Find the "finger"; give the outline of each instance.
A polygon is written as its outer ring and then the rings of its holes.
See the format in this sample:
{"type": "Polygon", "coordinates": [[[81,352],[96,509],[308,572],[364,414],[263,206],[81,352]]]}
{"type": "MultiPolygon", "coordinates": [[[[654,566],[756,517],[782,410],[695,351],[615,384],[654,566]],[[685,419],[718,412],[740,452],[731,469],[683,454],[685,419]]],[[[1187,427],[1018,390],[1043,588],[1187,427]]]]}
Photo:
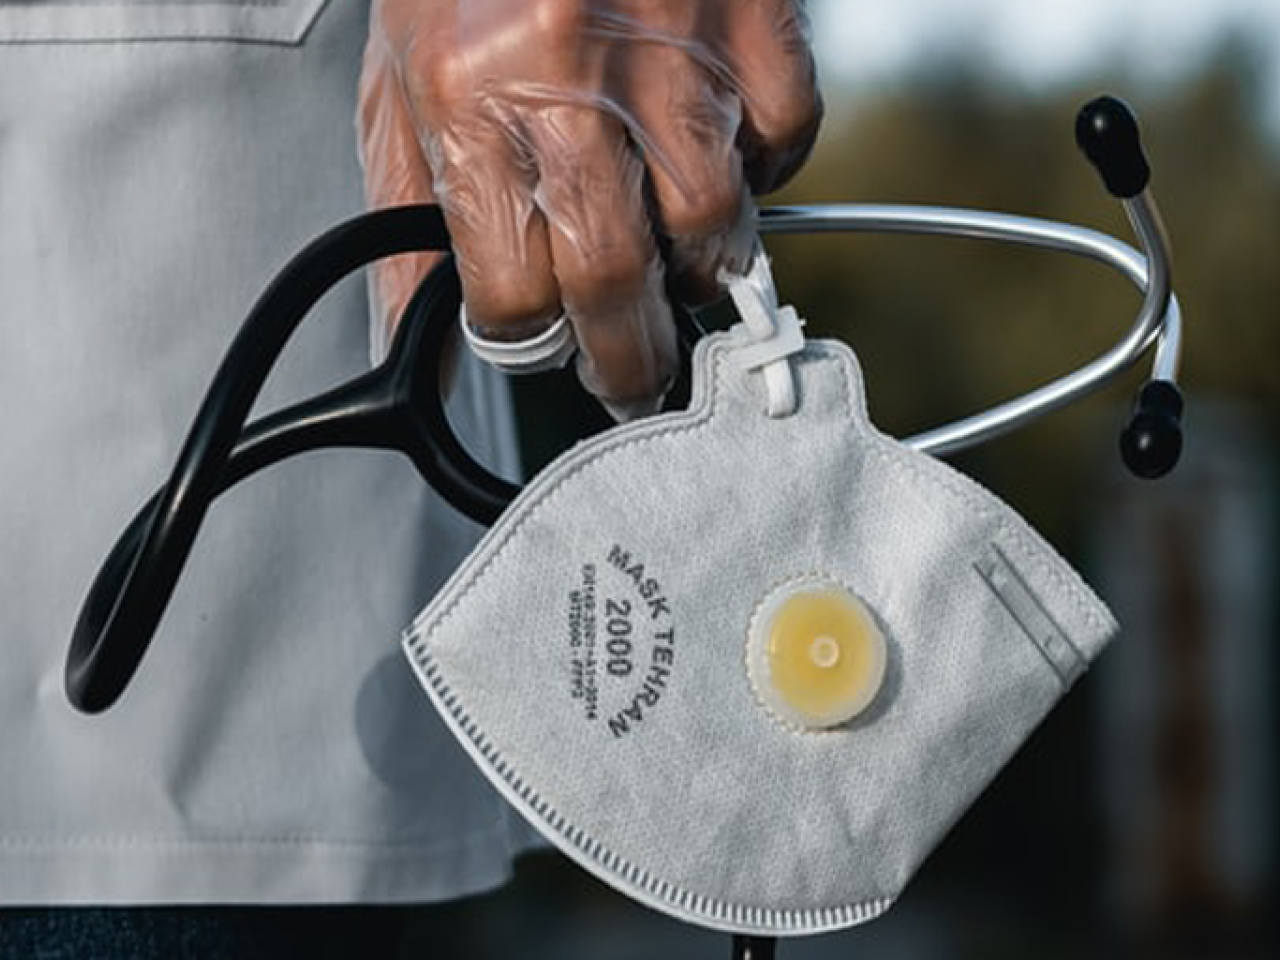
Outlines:
{"type": "Polygon", "coordinates": [[[518,341],[537,335],[558,319],[560,297],[554,276],[545,220],[533,200],[535,170],[514,111],[494,108],[495,102],[484,96],[486,67],[475,46],[460,42],[458,25],[449,18],[463,15],[457,4],[438,3],[430,17],[415,3],[394,4],[401,18],[386,27],[393,36],[408,37],[400,45],[405,52],[403,86],[425,160],[431,171],[433,189],[446,218],[472,331],[483,339],[518,341]],[[424,21],[435,29],[419,30],[424,21]]]}
{"type": "Polygon", "coordinates": [[[486,340],[525,341],[545,331],[561,314],[561,293],[555,277],[547,221],[534,200],[534,178],[532,164],[522,159],[507,133],[485,125],[466,135],[446,134],[437,153],[437,189],[448,224],[462,284],[468,321],[474,332],[486,340]]]}
{"type": "Polygon", "coordinates": [[[655,410],[674,377],[677,357],[674,324],[664,291],[664,269],[655,244],[645,204],[644,167],[627,138],[625,127],[615,115],[589,106],[560,106],[544,109],[530,133],[539,164],[538,201],[549,223],[552,256],[564,306],[573,324],[580,349],[578,371],[584,385],[622,419],[655,410]]]}
{"type": "Polygon", "coordinates": [[[750,200],[737,141],[741,120],[740,100],[686,52],[673,46],[637,46],[631,58],[628,86],[631,95],[632,137],[642,144],[659,230],[672,241],[667,259],[673,285],[685,301],[704,302],[719,295],[717,277],[723,269],[737,274],[745,268],[754,242],[754,207],[750,200]]]}
{"type": "Polygon", "coordinates": [[[823,111],[810,44],[807,16],[799,0],[755,0],[742,6],[740,15],[727,19],[729,65],[743,102],[744,112],[740,146],[744,154],[747,179],[757,196],[779,188],[794,175],[807,158],[817,137],[823,111]]]}
{"type": "MultiPolygon", "coordinates": [[[[433,201],[432,177],[422,153],[397,67],[382,36],[372,33],[366,46],[360,81],[356,122],[359,154],[363,169],[367,202],[371,210],[433,201]]],[[[383,356],[407,303],[426,274],[438,263],[443,254],[425,252],[406,254],[380,261],[374,268],[375,325],[372,338],[374,356],[383,356]]]]}

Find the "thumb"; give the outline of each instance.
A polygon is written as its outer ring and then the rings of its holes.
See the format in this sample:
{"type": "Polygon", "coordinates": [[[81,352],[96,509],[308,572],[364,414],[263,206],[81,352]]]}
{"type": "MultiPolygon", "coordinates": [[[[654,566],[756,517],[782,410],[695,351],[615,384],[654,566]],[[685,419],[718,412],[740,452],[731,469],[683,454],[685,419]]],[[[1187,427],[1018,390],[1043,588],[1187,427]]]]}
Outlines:
{"type": "MultiPolygon", "coordinates": [[[[371,33],[365,51],[360,80],[356,126],[367,201],[371,209],[434,202],[431,172],[424,157],[396,63],[382,35],[375,29],[371,33]]],[[[371,350],[375,362],[382,359],[407,304],[424,277],[444,258],[439,252],[416,252],[385,259],[373,267],[371,350]]]]}

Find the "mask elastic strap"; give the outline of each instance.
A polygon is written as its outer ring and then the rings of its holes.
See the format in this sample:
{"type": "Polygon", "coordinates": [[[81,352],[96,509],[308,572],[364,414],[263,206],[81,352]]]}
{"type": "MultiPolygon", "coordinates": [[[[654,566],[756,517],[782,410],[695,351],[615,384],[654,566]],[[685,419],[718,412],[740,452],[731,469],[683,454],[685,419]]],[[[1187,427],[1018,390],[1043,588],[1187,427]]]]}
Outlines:
{"type": "Polygon", "coordinates": [[[780,306],[768,258],[762,247],[757,246],[749,272],[742,276],[722,275],[742,322],[732,329],[749,339],[749,343],[735,351],[734,359],[741,369],[762,372],[767,392],[767,414],[772,418],[788,417],[796,411],[798,404],[794,375],[789,358],[804,349],[803,321],[792,306],[780,306]]]}
{"type": "Polygon", "coordinates": [[[531,374],[564,368],[576,351],[577,345],[573,329],[566,315],[561,314],[549,328],[534,337],[516,341],[503,341],[486,338],[477,333],[470,323],[465,305],[460,310],[459,325],[470,348],[478,357],[498,369],[511,374],[531,374]]]}

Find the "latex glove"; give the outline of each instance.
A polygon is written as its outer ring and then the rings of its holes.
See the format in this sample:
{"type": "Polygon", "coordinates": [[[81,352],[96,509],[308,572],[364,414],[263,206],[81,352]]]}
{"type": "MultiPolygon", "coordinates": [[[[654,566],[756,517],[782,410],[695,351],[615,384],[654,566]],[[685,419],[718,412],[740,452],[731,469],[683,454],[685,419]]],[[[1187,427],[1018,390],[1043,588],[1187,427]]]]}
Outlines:
{"type": "MultiPolygon", "coordinates": [[[[515,341],[537,335],[565,312],[577,337],[579,379],[621,420],[656,409],[676,370],[676,338],[666,292],[667,270],[681,296],[697,302],[714,293],[720,269],[745,270],[754,237],[752,196],[777,188],[799,168],[816,137],[822,109],[800,0],[374,0],[362,78],[358,123],[369,201],[375,207],[433,200],[442,204],[453,239],[471,326],[484,338],[515,341]]],[[[386,324],[392,324],[432,259],[416,256],[383,268],[378,281],[386,324]]]]}

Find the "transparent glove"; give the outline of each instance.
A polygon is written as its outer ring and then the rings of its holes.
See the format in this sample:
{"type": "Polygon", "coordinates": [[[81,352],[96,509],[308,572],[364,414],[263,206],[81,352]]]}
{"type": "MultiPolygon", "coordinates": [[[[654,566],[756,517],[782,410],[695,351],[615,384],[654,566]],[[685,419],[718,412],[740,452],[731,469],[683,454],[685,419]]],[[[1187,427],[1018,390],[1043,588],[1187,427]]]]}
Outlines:
{"type": "MultiPolygon", "coordinates": [[[[566,315],[577,342],[579,379],[621,420],[654,410],[676,369],[676,339],[666,288],[693,303],[715,294],[717,273],[746,269],[753,241],[753,195],[776,189],[799,168],[815,138],[822,113],[801,0],[374,0],[362,78],[358,123],[369,201],[376,207],[434,200],[442,204],[453,239],[472,332],[489,341],[528,341],[566,315]]],[[[388,263],[378,278],[383,322],[392,325],[432,258],[419,256],[388,263]]]]}

